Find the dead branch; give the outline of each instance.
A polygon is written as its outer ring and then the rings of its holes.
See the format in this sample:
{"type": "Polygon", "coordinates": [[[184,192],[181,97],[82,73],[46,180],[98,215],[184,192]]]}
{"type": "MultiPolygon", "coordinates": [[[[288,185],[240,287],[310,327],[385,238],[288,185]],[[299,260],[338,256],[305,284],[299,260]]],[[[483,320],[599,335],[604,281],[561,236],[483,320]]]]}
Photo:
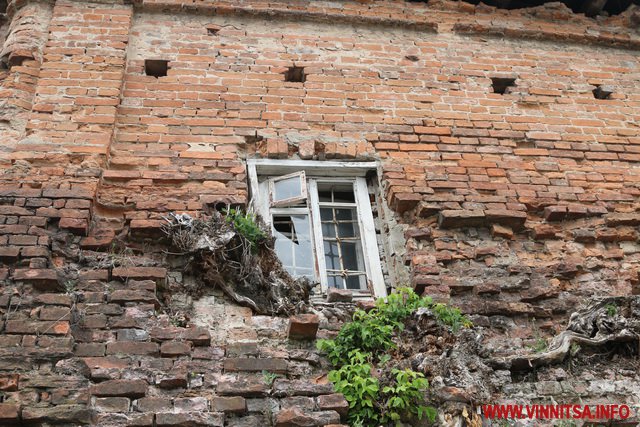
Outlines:
{"type": "Polygon", "coordinates": [[[634,307],[639,303],[633,298],[613,297],[592,300],[587,306],[572,314],[567,329],[552,339],[547,351],[540,353],[511,356],[492,360],[492,364],[515,371],[522,371],[531,370],[539,367],[562,362],[575,344],[588,347],[600,347],[616,343],[633,342],[640,343],[640,320],[634,316],[634,307]]]}
{"type": "Polygon", "coordinates": [[[273,249],[273,239],[265,238],[257,242],[251,242],[217,211],[210,218],[196,219],[184,214],[178,215],[172,214],[164,225],[163,230],[181,254],[191,258],[190,266],[193,272],[200,277],[206,286],[219,288],[230,298],[239,304],[250,307],[257,314],[281,314],[288,315],[303,310],[308,302],[310,283],[303,279],[295,279],[290,276],[279,261],[273,249]]]}

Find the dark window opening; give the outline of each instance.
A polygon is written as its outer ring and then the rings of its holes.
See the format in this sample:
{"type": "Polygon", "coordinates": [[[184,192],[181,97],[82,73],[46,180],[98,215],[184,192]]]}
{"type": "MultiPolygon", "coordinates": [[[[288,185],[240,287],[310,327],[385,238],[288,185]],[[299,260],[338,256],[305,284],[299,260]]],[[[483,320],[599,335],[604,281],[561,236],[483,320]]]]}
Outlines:
{"type": "Polygon", "coordinates": [[[289,68],[285,73],[285,81],[290,82],[299,82],[304,83],[306,77],[304,71],[304,67],[299,67],[293,66],[295,67],[289,67],[289,68]]]}
{"type": "MultiPolygon", "coordinates": [[[[599,15],[617,15],[627,10],[633,4],[640,5],[640,0],[562,0],[560,1],[575,13],[583,13],[587,16],[593,17],[599,15]]],[[[502,9],[520,9],[540,6],[546,3],[556,2],[559,0],[464,0],[465,2],[476,5],[482,3],[502,9]]],[[[428,3],[430,0],[408,0],[411,2],[419,2],[428,3]]]]}
{"type": "Polygon", "coordinates": [[[515,87],[515,83],[516,79],[514,78],[507,78],[491,77],[492,83],[493,92],[499,94],[505,94],[510,93],[510,88],[515,87]]]}
{"type": "Polygon", "coordinates": [[[615,91],[613,89],[611,86],[601,85],[596,85],[596,88],[592,91],[595,98],[598,99],[603,100],[610,99],[611,94],[615,91]]]}
{"type": "Polygon", "coordinates": [[[3,15],[7,13],[7,9],[8,1],[6,0],[0,0],[0,15],[3,15]]]}
{"type": "Polygon", "coordinates": [[[168,71],[169,67],[169,60],[158,60],[146,59],[145,62],[145,75],[152,76],[157,78],[167,76],[168,71]]]}

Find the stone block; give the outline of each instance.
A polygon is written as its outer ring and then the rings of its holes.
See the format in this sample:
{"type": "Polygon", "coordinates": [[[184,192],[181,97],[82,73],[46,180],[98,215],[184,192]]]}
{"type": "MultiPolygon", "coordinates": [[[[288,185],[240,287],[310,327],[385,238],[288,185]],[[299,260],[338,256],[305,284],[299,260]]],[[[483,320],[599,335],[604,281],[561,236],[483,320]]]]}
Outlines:
{"type": "Polygon", "coordinates": [[[100,397],[116,397],[121,396],[126,397],[137,398],[145,396],[148,388],[148,383],[143,380],[108,380],[103,382],[96,384],[91,387],[91,394],[100,397]]]}
{"type": "Polygon", "coordinates": [[[166,341],[161,344],[160,348],[160,352],[163,357],[176,357],[184,355],[188,355],[191,351],[191,347],[190,342],[170,341],[166,341]]]}
{"type": "Polygon", "coordinates": [[[319,325],[319,319],[318,315],[312,314],[300,314],[289,317],[288,338],[293,339],[310,340],[315,339],[319,325]]]}
{"type": "Polygon", "coordinates": [[[208,413],[194,412],[192,413],[160,413],[156,414],[156,427],[222,427],[224,424],[224,415],[220,413],[208,413]]]}
{"type": "Polygon", "coordinates": [[[212,410],[217,412],[232,413],[241,414],[247,412],[247,406],[246,401],[243,397],[237,396],[232,397],[214,397],[212,400],[212,410]]]}
{"type": "Polygon", "coordinates": [[[60,290],[62,287],[59,281],[57,273],[55,269],[16,269],[12,278],[17,281],[21,281],[32,284],[36,288],[43,291],[49,291],[60,290]]]}
{"type": "Polygon", "coordinates": [[[351,302],[353,299],[353,294],[350,290],[333,288],[332,287],[327,289],[327,302],[333,303],[334,302],[351,302]]]}
{"type": "Polygon", "coordinates": [[[20,374],[2,374],[0,377],[0,391],[7,392],[17,391],[18,390],[20,374]]]}
{"type": "Polygon", "coordinates": [[[13,422],[17,422],[20,416],[21,411],[20,409],[20,405],[12,403],[0,403],[0,422],[4,422],[8,423],[13,422]]]}
{"type": "Polygon", "coordinates": [[[544,216],[545,220],[550,221],[561,221],[565,219],[567,214],[567,206],[560,206],[556,205],[554,206],[549,206],[545,207],[544,212],[544,216]]]}
{"type": "Polygon", "coordinates": [[[321,410],[332,410],[337,412],[342,416],[340,417],[345,417],[348,413],[349,408],[349,404],[345,398],[341,393],[334,393],[334,394],[318,396],[318,408],[321,410]]]}
{"type": "Polygon", "coordinates": [[[449,228],[476,227],[483,226],[486,221],[486,217],[484,211],[480,210],[444,210],[439,213],[438,223],[441,228],[449,228]]]}
{"type": "Polygon", "coordinates": [[[292,427],[325,426],[328,424],[336,424],[340,422],[340,416],[337,412],[333,411],[310,412],[306,413],[298,408],[291,408],[282,410],[277,414],[275,426],[278,427],[292,427]]]}
{"type": "Polygon", "coordinates": [[[283,359],[271,358],[264,359],[256,358],[227,358],[224,362],[224,370],[228,372],[246,371],[247,372],[257,372],[266,371],[274,373],[286,373],[288,369],[287,361],[283,359]]]}

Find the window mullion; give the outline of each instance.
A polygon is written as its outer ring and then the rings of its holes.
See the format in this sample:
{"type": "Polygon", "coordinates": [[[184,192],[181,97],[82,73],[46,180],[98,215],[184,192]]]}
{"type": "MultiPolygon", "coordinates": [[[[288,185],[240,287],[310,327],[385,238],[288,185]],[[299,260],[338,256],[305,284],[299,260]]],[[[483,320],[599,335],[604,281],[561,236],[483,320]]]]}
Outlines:
{"type": "Polygon", "coordinates": [[[310,208],[312,228],[313,240],[315,251],[315,263],[319,279],[323,290],[328,289],[328,282],[325,259],[324,256],[324,250],[319,203],[319,199],[317,189],[317,183],[315,179],[308,179],[309,191],[310,208]]]}

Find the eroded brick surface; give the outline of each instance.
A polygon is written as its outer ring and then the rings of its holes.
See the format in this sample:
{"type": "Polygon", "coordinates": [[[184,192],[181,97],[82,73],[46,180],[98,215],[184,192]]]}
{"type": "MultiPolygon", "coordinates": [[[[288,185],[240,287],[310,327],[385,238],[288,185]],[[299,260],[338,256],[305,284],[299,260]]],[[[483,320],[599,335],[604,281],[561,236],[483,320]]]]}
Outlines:
{"type": "MultiPolygon", "coordinates": [[[[404,233],[401,251],[385,260],[408,266],[411,285],[418,291],[458,305],[479,325],[492,328],[496,350],[505,351],[531,344],[535,333],[551,334],[561,328],[570,312],[588,296],[639,293],[638,194],[640,70],[637,58],[640,39],[633,29],[634,11],[595,21],[557,6],[508,11],[458,2],[313,2],[259,1],[186,4],[179,0],[146,0],[132,4],[59,1],[53,2],[9,2],[1,56],[10,67],[0,70],[0,264],[0,378],[2,423],[117,426],[204,425],[218,426],[319,425],[344,423],[345,403],[326,380],[327,363],[314,351],[314,342],[287,338],[330,337],[349,315],[320,306],[314,319],[289,325],[288,319],[256,316],[214,292],[194,301],[189,294],[171,294],[172,311],[165,310],[167,289],[193,281],[163,253],[161,225],[167,212],[186,212],[196,216],[216,203],[247,203],[246,157],[381,161],[382,198],[404,233]],[[144,75],[146,59],[169,61],[167,77],[144,75]],[[292,65],[304,67],[305,82],[284,82],[284,72],[292,65]],[[515,78],[515,85],[504,94],[493,93],[492,78],[515,78]],[[593,89],[611,91],[608,99],[595,99],[593,89]]],[[[565,396],[621,402],[638,391],[631,372],[566,382],[566,375],[546,372],[540,382],[500,386],[503,396],[561,400],[565,396]]],[[[353,308],[337,293],[329,301],[353,308]]]]}

